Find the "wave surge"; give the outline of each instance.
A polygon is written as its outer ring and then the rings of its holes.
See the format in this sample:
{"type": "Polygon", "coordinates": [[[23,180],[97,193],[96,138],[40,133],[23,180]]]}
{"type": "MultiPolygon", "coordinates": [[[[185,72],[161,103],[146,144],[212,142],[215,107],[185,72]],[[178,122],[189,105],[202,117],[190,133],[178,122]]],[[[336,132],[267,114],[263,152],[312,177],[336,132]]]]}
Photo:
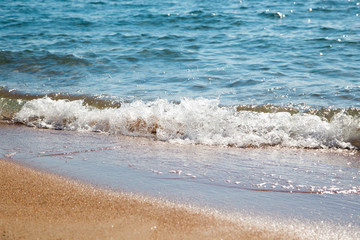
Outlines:
{"type": "Polygon", "coordinates": [[[307,148],[344,148],[355,149],[360,147],[360,119],[358,115],[353,116],[342,112],[337,113],[329,120],[316,115],[305,113],[275,112],[276,113],[248,111],[243,110],[239,111],[236,107],[220,106],[219,101],[200,98],[196,99],[183,98],[180,102],[176,103],[161,99],[149,102],[137,101],[130,103],[122,103],[121,107],[100,109],[84,104],[83,100],[68,101],[63,99],[55,100],[45,97],[26,102],[14,116],[14,121],[23,123],[30,126],[45,128],[90,131],[94,131],[131,136],[151,137],[158,140],[180,143],[186,143],[243,147],[276,146],[307,148]]]}

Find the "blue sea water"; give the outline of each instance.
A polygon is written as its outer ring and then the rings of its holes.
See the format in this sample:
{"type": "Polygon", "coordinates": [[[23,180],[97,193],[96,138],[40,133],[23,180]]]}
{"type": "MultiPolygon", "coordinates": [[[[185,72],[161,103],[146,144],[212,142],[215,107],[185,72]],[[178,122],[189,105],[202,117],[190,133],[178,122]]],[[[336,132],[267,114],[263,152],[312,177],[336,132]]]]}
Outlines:
{"type": "Polygon", "coordinates": [[[233,1],[202,0],[134,1],[50,1],[15,1],[0,1],[0,109],[2,119],[9,119],[31,125],[61,129],[85,129],[140,136],[155,136],[161,140],[183,140],[194,143],[246,146],[275,145],[303,147],[333,147],[350,148],[360,146],[360,2],[355,0],[337,1],[318,0],[300,1],[261,1],[255,0],[233,1]],[[104,110],[97,113],[88,107],[82,108],[86,103],[104,110]],[[121,105],[117,112],[110,110],[121,105]],[[43,98],[50,95],[51,102],[43,98]],[[86,114],[93,116],[81,119],[86,114]]]}
{"type": "Polygon", "coordinates": [[[178,101],[182,97],[192,97],[219,98],[221,103],[226,105],[243,104],[272,104],[276,105],[303,104],[318,107],[334,106],[343,108],[360,107],[360,1],[338,1],[315,0],[305,1],[259,1],[255,0],[233,1],[201,0],[137,1],[18,1],[0,2],[0,85],[27,93],[64,93],[108,96],[128,100],[142,99],[146,101],[161,98],[178,101]]]}

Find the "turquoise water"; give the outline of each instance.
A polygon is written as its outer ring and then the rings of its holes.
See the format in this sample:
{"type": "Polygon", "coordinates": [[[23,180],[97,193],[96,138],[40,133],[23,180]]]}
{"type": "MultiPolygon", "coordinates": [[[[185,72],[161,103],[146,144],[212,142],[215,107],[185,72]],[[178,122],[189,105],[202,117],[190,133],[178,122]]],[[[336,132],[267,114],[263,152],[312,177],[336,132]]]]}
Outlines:
{"type": "Polygon", "coordinates": [[[39,127],[61,129],[98,131],[114,134],[149,137],[164,141],[174,142],[247,147],[277,145],[288,147],[313,148],[360,148],[360,1],[333,1],[315,0],[303,2],[282,1],[151,1],[1,1],[0,6],[0,118],[39,127]]]}
{"type": "Polygon", "coordinates": [[[158,98],[179,101],[181,97],[204,97],[210,99],[219,98],[221,104],[228,105],[242,104],[307,105],[315,107],[360,107],[360,1],[334,1],[314,0],[297,2],[291,1],[219,1],[211,0],[157,1],[27,1],[0,1],[0,85],[26,93],[65,93],[107,97],[123,100],[154,100],[158,98]]]}

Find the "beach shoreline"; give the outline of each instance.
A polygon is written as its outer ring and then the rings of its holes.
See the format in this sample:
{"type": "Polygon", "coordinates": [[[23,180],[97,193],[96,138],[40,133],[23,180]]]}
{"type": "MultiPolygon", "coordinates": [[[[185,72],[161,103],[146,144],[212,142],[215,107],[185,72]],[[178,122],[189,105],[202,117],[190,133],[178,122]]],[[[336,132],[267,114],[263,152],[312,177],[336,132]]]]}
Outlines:
{"type": "Polygon", "coordinates": [[[14,162],[0,159],[0,191],[2,202],[0,206],[0,227],[1,239],[83,239],[86,235],[87,239],[214,239],[297,239],[297,237],[285,232],[272,232],[245,224],[224,219],[192,209],[159,201],[154,201],[116,192],[95,188],[89,185],[85,185],[62,177],[28,168],[14,162]]]}
{"type": "Polygon", "coordinates": [[[260,4],[254,1],[50,1],[0,1],[1,18],[0,85],[0,240],[20,239],[273,239],[360,240],[360,47],[360,1],[272,1],[260,4]]]}
{"type": "MultiPolygon", "coordinates": [[[[221,173],[232,166],[245,176],[251,177],[251,173],[262,170],[264,166],[270,173],[276,170],[272,167],[281,165],[289,167],[279,173],[285,173],[288,168],[303,177],[307,164],[315,162],[326,170],[307,174],[315,175],[333,173],[327,168],[336,166],[347,173],[357,174],[358,164],[357,155],[345,155],[328,152],[278,149],[257,149],[213,148],[204,146],[180,145],[129,137],[31,128],[4,123],[0,127],[1,138],[0,183],[0,239],[103,239],[357,239],[360,233],[356,204],[358,195],[344,194],[309,194],[286,192],[267,191],[257,188],[243,189],[241,185],[235,182],[221,181],[221,173]],[[183,161],[190,166],[175,164],[183,161]],[[348,211],[340,210],[341,206],[346,206],[348,211]],[[348,171],[342,166],[351,166],[348,171]],[[222,161],[225,157],[227,162],[222,161]],[[242,166],[236,165],[241,162],[242,166]]],[[[253,181],[250,177],[244,184],[253,181]]]]}

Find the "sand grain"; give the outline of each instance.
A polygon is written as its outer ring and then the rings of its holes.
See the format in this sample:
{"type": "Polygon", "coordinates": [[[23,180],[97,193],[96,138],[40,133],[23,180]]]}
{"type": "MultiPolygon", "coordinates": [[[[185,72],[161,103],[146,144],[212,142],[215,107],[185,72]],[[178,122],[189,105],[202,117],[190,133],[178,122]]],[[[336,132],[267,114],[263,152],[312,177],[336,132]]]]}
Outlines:
{"type": "Polygon", "coordinates": [[[246,227],[240,224],[188,209],[174,205],[163,204],[159,201],[143,200],[134,196],[118,193],[114,193],[78,183],[53,175],[24,167],[16,163],[0,160],[0,240],[15,239],[275,239],[284,238],[289,239],[289,237],[278,233],[273,233],[259,229],[246,227]]]}

